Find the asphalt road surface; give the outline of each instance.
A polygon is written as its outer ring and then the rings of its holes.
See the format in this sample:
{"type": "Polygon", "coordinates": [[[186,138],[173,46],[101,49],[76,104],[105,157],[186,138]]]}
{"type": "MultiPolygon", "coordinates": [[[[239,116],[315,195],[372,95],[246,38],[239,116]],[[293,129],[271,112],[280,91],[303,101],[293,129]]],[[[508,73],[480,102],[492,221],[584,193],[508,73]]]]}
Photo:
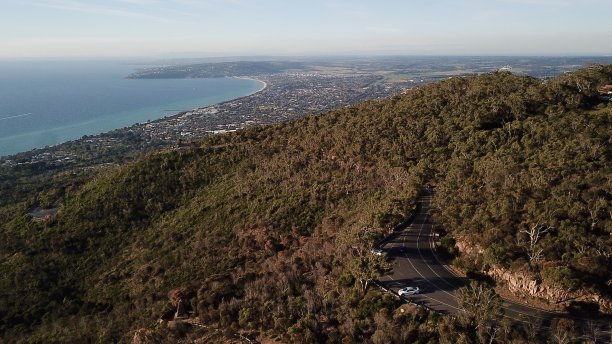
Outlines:
{"type": "MultiPolygon", "coordinates": [[[[380,284],[396,293],[400,289],[407,286],[418,286],[421,290],[419,294],[408,296],[408,300],[444,314],[457,314],[459,309],[455,291],[470,282],[465,279],[457,276],[448,270],[435,254],[434,247],[433,225],[428,214],[433,195],[431,190],[419,200],[418,212],[411,222],[402,229],[397,231],[384,241],[381,247],[389,255],[393,263],[392,273],[378,279],[380,284]]],[[[554,317],[564,317],[562,314],[548,312],[532,307],[505,300],[503,302],[504,316],[517,321],[542,324],[546,328],[554,317]]]]}

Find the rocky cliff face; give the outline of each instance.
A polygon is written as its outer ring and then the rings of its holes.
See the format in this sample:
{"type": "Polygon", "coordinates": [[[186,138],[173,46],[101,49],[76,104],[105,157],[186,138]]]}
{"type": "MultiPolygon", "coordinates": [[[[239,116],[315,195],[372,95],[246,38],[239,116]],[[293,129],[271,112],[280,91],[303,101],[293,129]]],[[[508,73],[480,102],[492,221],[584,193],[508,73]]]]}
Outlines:
{"type": "Polygon", "coordinates": [[[577,301],[594,302],[598,304],[601,311],[607,313],[612,312],[612,302],[601,295],[583,290],[571,291],[567,291],[555,286],[552,286],[540,280],[535,276],[528,272],[517,272],[498,267],[490,267],[485,273],[497,281],[503,282],[510,292],[518,296],[536,297],[545,300],[550,304],[554,306],[568,306],[571,301],[577,301]]]}
{"type": "MultiPolygon", "coordinates": [[[[587,291],[588,290],[566,291],[559,287],[551,285],[543,281],[534,274],[527,271],[513,271],[501,267],[493,266],[486,270],[485,273],[496,281],[505,285],[510,292],[516,296],[521,297],[530,297],[544,300],[554,309],[563,310],[573,301],[593,302],[598,304],[601,312],[608,313],[612,313],[612,301],[599,294],[587,291]]],[[[476,256],[485,253],[482,248],[468,243],[462,240],[457,240],[456,246],[462,254],[476,258],[476,256]]]]}

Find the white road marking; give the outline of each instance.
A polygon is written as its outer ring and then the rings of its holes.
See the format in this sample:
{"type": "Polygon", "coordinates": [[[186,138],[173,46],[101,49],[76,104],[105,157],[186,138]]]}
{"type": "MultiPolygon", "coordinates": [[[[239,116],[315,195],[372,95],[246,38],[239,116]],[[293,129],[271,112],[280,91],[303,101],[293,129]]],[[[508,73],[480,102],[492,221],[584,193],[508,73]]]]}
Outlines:
{"type": "MultiPolygon", "coordinates": [[[[406,258],[414,271],[425,281],[433,286],[437,290],[450,296],[454,299],[456,299],[456,295],[441,288],[435,283],[431,281],[427,278],[417,269],[408,256],[404,253],[404,258],[406,258]]],[[[416,246],[422,261],[426,261],[421,251],[419,243],[423,228],[428,217],[427,213],[423,211],[423,206],[420,211],[415,217],[415,219],[422,215],[424,217],[421,224],[418,232],[416,246]]],[[[458,307],[453,306],[442,301],[422,294],[418,294],[428,299],[432,300],[456,310],[461,311],[458,307]]],[[[445,283],[453,288],[457,287],[447,281],[427,264],[424,265],[445,283]]],[[[529,321],[515,318],[509,315],[504,314],[503,316],[510,319],[521,322],[529,323],[529,321]]],[[[502,306],[502,307],[511,311],[515,312],[520,315],[524,315],[531,317],[539,318],[539,317],[513,310],[502,306]]],[[[442,265],[434,253],[434,257],[439,264],[452,276],[456,276],[442,265]]],[[[422,199],[427,200],[428,208],[431,201],[431,196],[427,196],[422,199]]],[[[410,231],[412,225],[411,223],[405,231],[410,231]]],[[[402,242],[402,247],[405,248],[405,238],[402,242]]],[[[389,275],[386,275],[390,278],[395,281],[395,279],[389,275]]],[[[430,246],[433,250],[431,239],[430,240],[430,246]]]]}

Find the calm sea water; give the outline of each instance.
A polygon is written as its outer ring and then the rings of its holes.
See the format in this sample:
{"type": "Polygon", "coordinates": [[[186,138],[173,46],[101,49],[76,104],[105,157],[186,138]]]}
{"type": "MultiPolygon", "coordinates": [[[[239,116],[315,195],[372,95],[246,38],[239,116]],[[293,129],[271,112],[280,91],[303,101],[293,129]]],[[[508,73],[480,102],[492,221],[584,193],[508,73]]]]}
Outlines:
{"type": "Polygon", "coordinates": [[[218,103],[250,94],[260,89],[263,85],[257,81],[231,78],[140,80],[124,78],[138,67],[119,62],[65,61],[34,61],[20,62],[0,61],[0,156],[16,153],[80,138],[84,135],[95,134],[171,115],[177,112],[218,103]]]}

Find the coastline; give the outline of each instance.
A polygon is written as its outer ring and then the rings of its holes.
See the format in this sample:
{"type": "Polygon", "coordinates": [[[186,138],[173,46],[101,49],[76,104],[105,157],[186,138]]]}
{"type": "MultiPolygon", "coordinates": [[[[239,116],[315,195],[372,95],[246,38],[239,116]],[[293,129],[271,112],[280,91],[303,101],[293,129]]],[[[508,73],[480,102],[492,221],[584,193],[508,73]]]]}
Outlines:
{"type": "MultiPolygon", "coordinates": [[[[344,106],[366,99],[376,99],[401,92],[404,87],[402,83],[363,89],[363,85],[373,85],[381,79],[374,75],[349,76],[322,76],[314,74],[272,74],[241,77],[242,81],[250,86],[244,92],[232,94],[236,97],[220,102],[193,102],[188,106],[177,105],[163,117],[147,118],[129,123],[94,135],[87,135],[56,145],[17,153],[0,162],[0,166],[12,166],[44,164],[50,168],[62,169],[102,165],[119,161],[127,161],[151,150],[167,148],[175,149],[183,147],[219,133],[231,132],[249,127],[279,123],[302,117],[310,113],[320,113],[332,108],[344,106]],[[314,93],[303,95],[299,90],[312,89],[314,93]],[[258,85],[249,80],[256,80],[258,85]]],[[[223,79],[238,81],[227,76],[223,79]]]]}
{"type": "Polygon", "coordinates": [[[262,84],[262,88],[259,89],[248,95],[247,96],[253,95],[264,90],[268,87],[268,83],[266,81],[258,79],[253,77],[243,76],[236,76],[231,78],[249,80],[259,82],[262,84]]]}
{"type": "MultiPolygon", "coordinates": [[[[86,137],[90,138],[102,136],[121,131],[128,131],[149,124],[156,124],[176,118],[189,112],[207,109],[213,107],[222,105],[242,99],[253,96],[263,91],[269,87],[268,83],[266,81],[249,77],[228,77],[228,79],[240,79],[254,81],[260,83],[261,87],[247,94],[234,98],[225,100],[207,105],[199,106],[198,105],[188,110],[175,112],[162,117],[157,118],[145,121],[136,121],[128,125],[108,130],[106,130],[93,134],[85,134],[81,137],[75,139],[71,139],[54,144],[50,144],[43,146],[7,154],[0,154],[0,159],[4,160],[13,158],[18,155],[27,154],[35,154],[50,149],[54,149],[62,145],[74,143],[81,141],[86,137]]],[[[66,128],[70,128],[76,126],[85,126],[89,125],[89,122],[85,122],[80,124],[57,128],[57,130],[62,130],[66,128]]],[[[31,133],[21,134],[20,136],[27,136],[31,133]]],[[[9,137],[3,139],[15,139],[15,137],[9,137]]]]}
{"type": "Polygon", "coordinates": [[[249,80],[258,82],[262,84],[261,88],[249,94],[228,100],[217,103],[199,107],[190,110],[182,111],[164,117],[149,121],[145,123],[136,123],[130,126],[125,127],[116,129],[108,132],[97,134],[102,135],[108,133],[119,130],[128,130],[135,127],[142,126],[149,124],[157,124],[166,121],[177,119],[186,114],[201,111],[199,112],[204,112],[215,107],[222,106],[230,103],[248,98],[257,95],[269,87],[269,83],[263,80],[257,79],[252,77],[242,76],[229,77],[229,78],[238,79],[249,80]]]}
{"type": "Polygon", "coordinates": [[[128,129],[138,125],[141,125],[149,123],[154,123],[165,120],[171,119],[175,117],[183,115],[188,112],[194,111],[205,110],[213,107],[222,105],[253,96],[263,91],[269,87],[269,85],[266,81],[258,79],[252,77],[240,76],[241,77],[235,76],[226,78],[239,79],[254,81],[258,82],[262,84],[261,88],[248,94],[235,98],[212,104],[204,106],[199,106],[189,110],[177,112],[173,114],[153,120],[151,120],[146,123],[136,123],[132,125],[120,128],[114,130],[128,129]]]}
{"type": "MultiPolygon", "coordinates": [[[[228,100],[213,104],[205,106],[197,107],[191,110],[178,112],[174,114],[154,120],[152,120],[148,123],[154,123],[160,121],[174,118],[183,115],[188,112],[193,111],[202,111],[216,106],[220,106],[256,95],[267,89],[269,86],[268,82],[258,79],[251,77],[241,76],[239,77],[236,76],[228,78],[238,79],[249,80],[258,82],[262,84],[261,88],[249,94],[228,100]]],[[[139,124],[134,124],[134,125],[126,127],[120,129],[127,129],[139,124]]]]}

